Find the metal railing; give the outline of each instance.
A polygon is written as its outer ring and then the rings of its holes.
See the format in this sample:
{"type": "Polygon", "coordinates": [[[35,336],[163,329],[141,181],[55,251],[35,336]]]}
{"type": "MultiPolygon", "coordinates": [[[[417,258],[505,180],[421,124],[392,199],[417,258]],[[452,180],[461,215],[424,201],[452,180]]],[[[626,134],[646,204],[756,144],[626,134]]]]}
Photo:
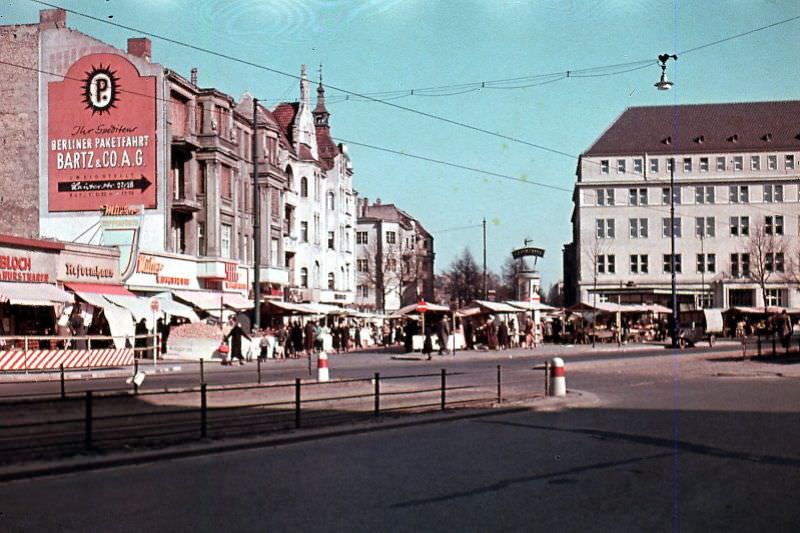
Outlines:
{"type": "Polygon", "coordinates": [[[37,399],[27,398],[21,409],[20,400],[0,403],[0,463],[64,456],[87,451],[113,451],[135,447],[153,447],[199,440],[273,434],[292,429],[318,427],[369,420],[380,420],[411,414],[494,405],[543,395],[538,370],[504,370],[498,365],[493,369],[464,372],[449,372],[444,368],[436,372],[387,376],[376,373],[368,377],[319,382],[296,378],[292,381],[269,384],[252,383],[233,386],[211,386],[204,382],[189,388],[141,391],[135,386],[125,391],[107,391],[87,390],[66,394],[62,380],[60,398],[37,399]]]}

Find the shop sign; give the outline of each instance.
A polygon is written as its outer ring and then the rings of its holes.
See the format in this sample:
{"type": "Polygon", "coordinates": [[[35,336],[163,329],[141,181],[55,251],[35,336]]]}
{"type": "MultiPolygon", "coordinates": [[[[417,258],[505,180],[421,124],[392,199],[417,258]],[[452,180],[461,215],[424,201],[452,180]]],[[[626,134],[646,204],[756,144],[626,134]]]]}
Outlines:
{"type": "Polygon", "coordinates": [[[238,266],[236,263],[225,263],[225,269],[226,277],[223,284],[223,289],[229,291],[245,292],[246,294],[250,289],[250,284],[248,280],[248,272],[246,268],[238,266]]]}
{"type": "Polygon", "coordinates": [[[140,76],[138,70],[127,58],[117,54],[101,53],[84,56],[71,65],[62,81],[50,82],[48,88],[48,139],[46,150],[48,161],[48,203],[50,212],[81,211],[96,211],[108,206],[127,206],[139,204],[147,208],[157,208],[156,105],[156,77],[140,76]]]}
{"type": "Polygon", "coordinates": [[[36,283],[49,281],[49,274],[45,273],[32,271],[32,262],[30,256],[0,255],[0,281],[23,282],[31,282],[36,283]]]}
{"type": "Polygon", "coordinates": [[[87,266],[78,264],[69,263],[65,263],[66,276],[70,278],[81,279],[90,278],[99,280],[102,279],[111,279],[115,277],[115,272],[113,268],[107,267],[103,267],[96,265],[87,266]]]}
{"type": "Polygon", "coordinates": [[[137,258],[133,275],[127,279],[127,284],[135,286],[156,286],[170,288],[198,288],[197,279],[193,274],[190,278],[186,273],[196,273],[196,266],[194,262],[180,259],[140,253],[137,258]]]}

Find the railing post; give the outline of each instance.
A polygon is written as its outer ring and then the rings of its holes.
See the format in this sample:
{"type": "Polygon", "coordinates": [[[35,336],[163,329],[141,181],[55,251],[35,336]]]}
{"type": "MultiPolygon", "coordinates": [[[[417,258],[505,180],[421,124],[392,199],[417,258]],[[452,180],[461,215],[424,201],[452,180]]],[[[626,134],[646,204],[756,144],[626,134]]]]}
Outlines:
{"type": "Polygon", "coordinates": [[[65,382],[65,372],[63,363],[61,363],[60,366],[60,393],[61,399],[65,399],[66,397],[65,382]]]}
{"type": "Polygon", "coordinates": [[[93,394],[91,390],[87,390],[85,394],[85,450],[92,450],[92,436],[93,430],[92,426],[93,418],[92,410],[93,394]]]}
{"type": "Polygon", "coordinates": [[[501,376],[501,365],[497,364],[497,402],[498,404],[502,402],[501,376]]]}
{"type": "Polygon", "coordinates": [[[207,386],[204,382],[201,386],[201,438],[203,439],[207,438],[207,386]]]}
{"type": "Polygon", "coordinates": [[[200,382],[201,384],[205,384],[204,367],[204,359],[200,358],[199,362],[200,364],[200,382]]]}
{"type": "Polygon", "coordinates": [[[446,369],[441,369],[441,410],[445,411],[446,405],[446,369]]]}
{"type": "Polygon", "coordinates": [[[135,395],[138,395],[138,384],[136,380],[136,376],[138,375],[138,367],[139,363],[138,359],[134,359],[134,376],[132,380],[134,392],[135,395]]]}
{"type": "Polygon", "coordinates": [[[545,392],[545,396],[549,396],[550,392],[550,379],[551,367],[550,369],[551,364],[549,360],[545,362],[545,377],[544,384],[545,392]]]}
{"type": "Polygon", "coordinates": [[[257,383],[260,385],[262,383],[261,362],[261,357],[257,358],[257,383]]]}
{"type": "Polygon", "coordinates": [[[380,415],[380,373],[376,372],[374,375],[374,414],[377,419],[380,415]]]}
{"type": "Polygon", "coordinates": [[[300,378],[296,378],[295,381],[295,427],[298,428],[301,426],[301,382],[300,378]]]}

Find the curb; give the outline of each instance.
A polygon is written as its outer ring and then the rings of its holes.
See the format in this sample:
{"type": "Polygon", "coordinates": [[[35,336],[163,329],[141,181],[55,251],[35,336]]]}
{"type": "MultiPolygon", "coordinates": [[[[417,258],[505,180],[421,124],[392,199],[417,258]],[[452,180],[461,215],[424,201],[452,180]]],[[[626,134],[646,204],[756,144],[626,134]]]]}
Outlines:
{"type": "MultiPolygon", "coordinates": [[[[77,371],[65,371],[64,375],[65,381],[69,381],[104,378],[117,378],[130,377],[133,372],[133,365],[129,368],[117,368],[105,370],[96,370],[87,372],[77,371]]],[[[41,372],[24,374],[25,373],[0,375],[0,383],[27,383],[60,381],[60,372],[57,370],[41,372]]],[[[143,367],[141,365],[138,369],[146,375],[156,375],[177,372],[181,372],[183,369],[181,365],[173,364],[164,364],[157,367],[143,367]]]]}
{"type": "Polygon", "coordinates": [[[597,398],[592,393],[570,390],[568,394],[576,394],[580,400],[573,398],[537,397],[519,402],[496,404],[484,409],[456,410],[444,413],[438,412],[413,415],[411,420],[367,422],[355,427],[307,430],[307,432],[276,436],[264,436],[215,442],[211,441],[179,445],[160,450],[119,454],[115,456],[70,458],[57,463],[47,464],[38,463],[0,468],[0,482],[5,482],[91,471],[180,459],[301,443],[324,439],[363,434],[386,430],[396,429],[530,411],[549,411],[584,404],[586,399],[597,398]]]}

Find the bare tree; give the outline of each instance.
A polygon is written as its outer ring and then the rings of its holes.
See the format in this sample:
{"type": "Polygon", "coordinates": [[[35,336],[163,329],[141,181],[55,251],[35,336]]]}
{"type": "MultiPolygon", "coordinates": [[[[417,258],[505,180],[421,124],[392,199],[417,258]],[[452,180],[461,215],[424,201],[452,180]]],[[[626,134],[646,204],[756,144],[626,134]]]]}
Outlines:
{"type": "Polygon", "coordinates": [[[767,308],[767,284],[774,275],[781,275],[785,273],[785,246],[782,236],[777,235],[768,227],[759,224],[752,228],[747,243],[747,250],[750,265],[749,278],[759,285],[766,314],[767,308]]]}
{"type": "Polygon", "coordinates": [[[378,297],[376,308],[385,312],[387,296],[396,295],[402,306],[405,301],[412,297],[416,298],[419,292],[418,282],[421,278],[423,265],[423,261],[418,251],[412,248],[403,248],[400,244],[392,245],[384,244],[380,249],[374,241],[360,249],[357,259],[360,263],[357,274],[359,284],[364,285],[375,291],[378,297]]]}
{"type": "MultiPolygon", "coordinates": [[[[592,320],[592,343],[594,347],[596,335],[595,333],[596,321],[597,285],[600,261],[600,257],[603,256],[605,260],[605,267],[607,272],[609,265],[607,255],[610,244],[607,240],[598,238],[595,232],[593,238],[583,251],[584,258],[591,267],[593,288],[592,295],[592,305],[593,309],[592,320]]],[[[616,270],[616,260],[614,267],[616,270]]],[[[581,279],[583,273],[581,271],[581,279]]]]}
{"type": "Polygon", "coordinates": [[[443,274],[445,280],[446,291],[451,299],[459,302],[459,306],[468,302],[479,298],[482,290],[482,272],[468,248],[465,248],[460,256],[453,260],[450,264],[448,268],[443,274]]]}

